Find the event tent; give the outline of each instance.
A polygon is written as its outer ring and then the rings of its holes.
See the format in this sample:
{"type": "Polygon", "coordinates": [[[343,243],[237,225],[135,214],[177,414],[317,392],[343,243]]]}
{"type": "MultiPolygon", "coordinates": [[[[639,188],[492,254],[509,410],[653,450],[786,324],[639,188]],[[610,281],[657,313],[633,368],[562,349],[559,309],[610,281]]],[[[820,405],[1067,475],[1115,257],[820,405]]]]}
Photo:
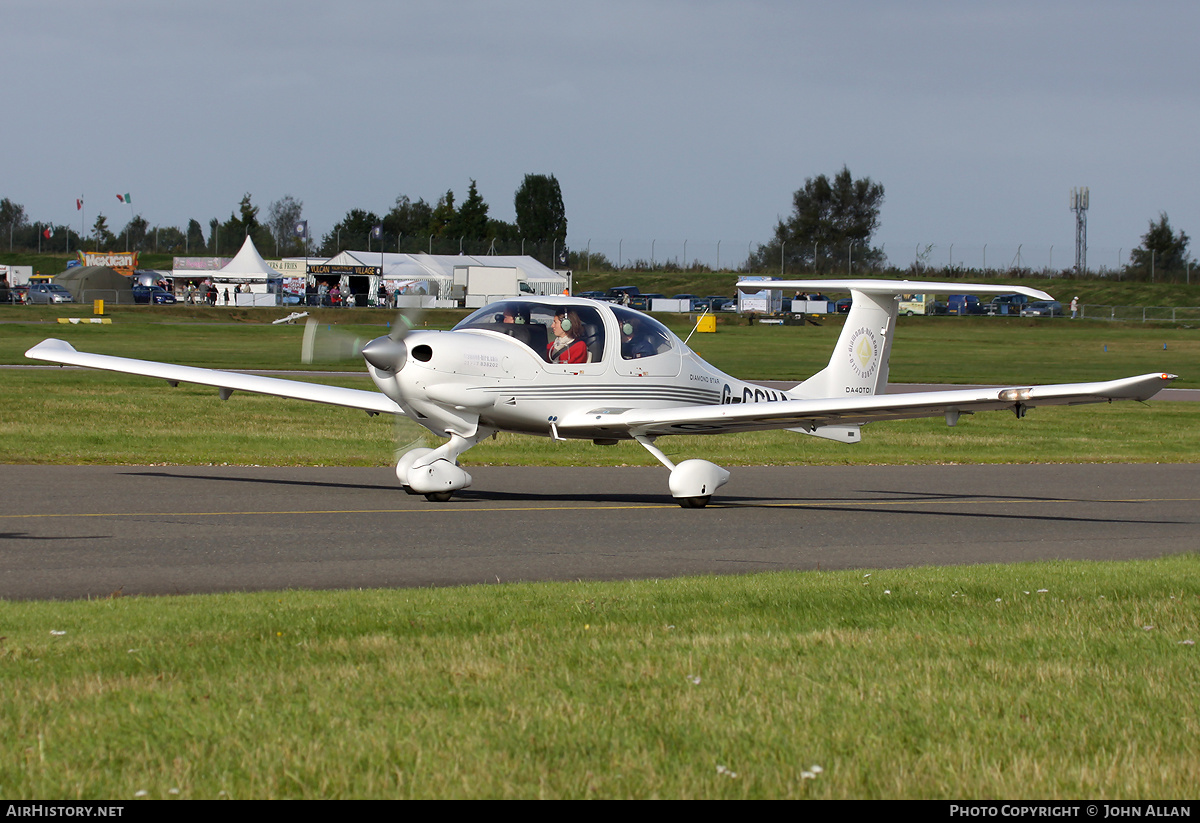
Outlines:
{"type": "MultiPolygon", "coordinates": [[[[382,280],[391,292],[405,284],[429,283],[436,288],[438,298],[450,298],[456,269],[467,266],[516,268],[520,278],[536,294],[560,294],[571,285],[567,276],[549,268],[532,257],[515,255],[441,255],[375,252],[346,250],[324,262],[328,265],[382,267],[382,280]]],[[[371,278],[371,294],[378,289],[378,278],[371,278]]]]}
{"type": "MultiPolygon", "coordinates": [[[[233,285],[262,285],[272,280],[280,280],[283,276],[280,272],[268,265],[258,251],[251,238],[247,236],[240,250],[230,262],[221,269],[210,273],[214,284],[222,283],[233,285]]],[[[253,291],[265,291],[260,288],[253,291]]]]}
{"type": "Polygon", "coordinates": [[[87,302],[97,299],[104,299],[106,303],[129,304],[134,303],[132,291],[133,278],[122,274],[109,267],[95,266],[78,266],[70,268],[54,277],[52,282],[65,287],[76,301],[87,302]]]}

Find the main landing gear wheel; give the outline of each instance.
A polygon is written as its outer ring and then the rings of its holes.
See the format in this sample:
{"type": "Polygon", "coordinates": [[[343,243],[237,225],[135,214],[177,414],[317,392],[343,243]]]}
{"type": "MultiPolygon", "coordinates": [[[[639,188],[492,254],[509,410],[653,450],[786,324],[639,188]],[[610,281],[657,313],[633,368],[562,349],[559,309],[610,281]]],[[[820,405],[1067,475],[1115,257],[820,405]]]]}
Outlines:
{"type": "Polygon", "coordinates": [[[704,508],[710,501],[711,495],[704,496],[676,498],[682,508],[704,508]]]}
{"type": "Polygon", "coordinates": [[[425,496],[428,501],[433,502],[447,502],[453,498],[453,491],[442,492],[426,493],[425,496]]]}

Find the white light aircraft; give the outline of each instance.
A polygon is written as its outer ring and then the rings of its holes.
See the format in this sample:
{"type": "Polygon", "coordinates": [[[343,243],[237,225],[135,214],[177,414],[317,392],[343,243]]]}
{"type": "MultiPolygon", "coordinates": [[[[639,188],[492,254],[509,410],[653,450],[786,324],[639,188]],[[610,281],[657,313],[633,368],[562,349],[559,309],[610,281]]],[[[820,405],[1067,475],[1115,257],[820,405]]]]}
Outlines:
{"type": "MultiPolygon", "coordinates": [[[[859,441],[861,425],[876,421],[942,416],[953,427],[961,414],[1006,408],[1021,418],[1030,407],[1148,399],[1176,378],[1164,372],[1104,382],[884,394],[900,294],[938,292],[1019,293],[1049,301],[1050,295],[1027,287],[878,280],[769,281],[769,288],[804,291],[850,291],[853,303],[827,367],[788,390],[771,389],[726,375],[701,359],[667,328],[648,315],[617,305],[569,297],[520,297],[494,302],[468,316],[449,331],[410,331],[398,321],[390,334],[367,343],[361,354],[380,393],[82,352],[62,340],[46,339],[25,353],[33,359],[217,387],[223,400],[236,390],[288,397],[382,413],[406,415],[446,440],[439,448],[415,448],[400,456],[395,472],[405,491],[442,502],[473,481],[457,462],[465,451],[500,430],[610,445],[632,438],[668,468],[670,493],[684,508],[704,507],[730,472],[702,458],[673,463],[655,443],[660,436],[780,429],[851,443],[859,441]]],[[[765,281],[742,281],[738,288],[751,293],[764,289],[765,281]]]]}

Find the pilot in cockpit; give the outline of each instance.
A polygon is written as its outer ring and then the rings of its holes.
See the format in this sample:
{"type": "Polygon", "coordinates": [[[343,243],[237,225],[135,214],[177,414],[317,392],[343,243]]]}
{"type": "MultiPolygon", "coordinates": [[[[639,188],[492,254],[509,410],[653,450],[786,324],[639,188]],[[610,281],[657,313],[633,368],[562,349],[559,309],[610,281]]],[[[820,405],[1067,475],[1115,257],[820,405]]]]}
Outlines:
{"type": "Polygon", "coordinates": [[[554,336],[547,346],[547,360],[552,363],[575,364],[588,362],[588,347],[581,337],[584,327],[577,313],[569,309],[560,309],[555,313],[551,329],[554,336]]]}

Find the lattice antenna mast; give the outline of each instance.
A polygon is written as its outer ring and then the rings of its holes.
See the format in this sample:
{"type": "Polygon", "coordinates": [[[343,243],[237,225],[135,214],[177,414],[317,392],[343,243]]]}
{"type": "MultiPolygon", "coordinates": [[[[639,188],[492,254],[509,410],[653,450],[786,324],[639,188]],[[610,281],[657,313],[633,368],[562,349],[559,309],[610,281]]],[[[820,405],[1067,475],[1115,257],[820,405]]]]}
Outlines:
{"type": "Polygon", "coordinates": [[[1081,187],[1071,189],[1071,210],[1076,214],[1075,274],[1082,275],[1086,270],[1087,232],[1087,213],[1089,202],[1089,187],[1081,187]]]}

